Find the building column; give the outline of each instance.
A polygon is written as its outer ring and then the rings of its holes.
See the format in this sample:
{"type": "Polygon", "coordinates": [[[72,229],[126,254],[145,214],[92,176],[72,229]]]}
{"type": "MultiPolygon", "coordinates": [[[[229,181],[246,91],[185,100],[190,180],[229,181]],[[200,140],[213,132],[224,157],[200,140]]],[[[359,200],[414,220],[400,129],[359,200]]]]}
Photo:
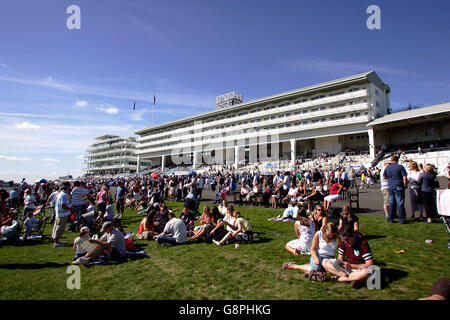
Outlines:
{"type": "Polygon", "coordinates": [[[234,148],[235,164],[235,168],[238,169],[239,167],[240,162],[242,161],[245,156],[245,153],[241,151],[245,150],[244,147],[236,146],[234,148]]]}
{"type": "Polygon", "coordinates": [[[137,169],[136,171],[139,175],[140,171],[140,155],[137,155],[137,169]]]}
{"type": "Polygon", "coordinates": [[[290,142],[291,163],[291,167],[295,167],[296,153],[296,143],[295,139],[291,139],[290,142]]]}
{"type": "Polygon", "coordinates": [[[372,128],[368,130],[369,142],[369,153],[371,158],[374,159],[375,157],[375,144],[374,131],[373,126],[372,128]]]}
{"type": "Polygon", "coordinates": [[[165,168],[165,160],[166,156],[164,155],[162,155],[161,164],[161,172],[164,172],[165,168]]]}
{"type": "Polygon", "coordinates": [[[198,164],[199,164],[198,161],[201,160],[201,152],[197,151],[194,151],[193,154],[193,170],[195,170],[196,169],[198,164]]]}

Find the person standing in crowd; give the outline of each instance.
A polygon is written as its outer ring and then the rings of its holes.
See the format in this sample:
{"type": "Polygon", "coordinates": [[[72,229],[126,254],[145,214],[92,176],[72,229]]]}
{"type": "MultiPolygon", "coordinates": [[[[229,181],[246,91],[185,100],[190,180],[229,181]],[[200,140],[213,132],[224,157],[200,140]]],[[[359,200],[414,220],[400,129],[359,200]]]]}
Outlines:
{"type": "Polygon", "coordinates": [[[75,211],[76,219],[76,223],[79,224],[81,217],[81,215],[86,213],[87,211],[87,203],[85,199],[85,197],[88,193],[87,189],[85,187],[84,182],[82,185],[79,180],[74,182],[74,187],[71,193],[72,196],[71,203],[75,211]]]}
{"type": "Polygon", "coordinates": [[[427,217],[427,223],[431,223],[436,214],[435,184],[436,179],[436,175],[434,171],[433,165],[427,163],[424,168],[424,173],[419,176],[417,183],[419,186],[422,199],[423,207],[425,209],[425,213],[427,217]]]}
{"type": "Polygon", "coordinates": [[[411,218],[415,218],[415,211],[419,211],[420,215],[419,220],[423,220],[423,210],[422,205],[418,202],[420,201],[419,196],[420,188],[418,184],[418,180],[421,174],[416,161],[412,161],[408,164],[410,169],[408,174],[409,188],[411,207],[411,218]]]}
{"type": "Polygon", "coordinates": [[[71,214],[71,210],[75,209],[71,205],[69,201],[69,196],[71,187],[70,182],[64,182],[62,188],[57,197],[55,203],[55,212],[56,216],[55,221],[53,228],[52,237],[54,241],[54,247],[62,247],[67,244],[61,241],[60,240],[63,233],[64,233],[68,217],[70,217],[71,214]]]}
{"type": "Polygon", "coordinates": [[[118,186],[116,193],[116,214],[114,218],[122,219],[124,211],[124,205],[125,197],[128,192],[127,188],[124,185],[122,181],[119,181],[118,186]]]}
{"type": "Polygon", "coordinates": [[[108,187],[105,185],[104,184],[101,188],[100,192],[98,193],[96,198],[97,204],[97,210],[102,217],[106,212],[106,207],[108,199],[108,187]]]}
{"type": "Polygon", "coordinates": [[[383,195],[383,199],[384,203],[383,205],[385,213],[386,219],[388,219],[389,213],[389,188],[387,179],[383,179],[384,171],[390,164],[389,161],[384,161],[383,165],[383,169],[381,170],[380,177],[381,177],[380,182],[380,188],[383,195]]]}
{"type": "Polygon", "coordinates": [[[407,224],[408,222],[406,217],[406,213],[404,204],[405,200],[405,186],[406,188],[408,183],[407,178],[407,173],[404,167],[398,164],[399,156],[395,154],[391,158],[391,164],[385,169],[383,174],[383,178],[387,179],[388,183],[389,193],[389,208],[388,210],[389,214],[387,220],[391,224],[394,220],[394,214],[395,204],[397,207],[400,224],[407,224]]]}
{"type": "Polygon", "coordinates": [[[18,198],[19,194],[18,193],[18,189],[16,186],[10,193],[10,208],[14,208],[15,209],[19,207],[19,203],[18,198]]]}
{"type": "Polygon", "coordinates": [[[202,194],[204,186],[204,181],[202,176],[200,174],[197,179],[197,189],[198,199],[199,201],[202,200],[202,194]]]}

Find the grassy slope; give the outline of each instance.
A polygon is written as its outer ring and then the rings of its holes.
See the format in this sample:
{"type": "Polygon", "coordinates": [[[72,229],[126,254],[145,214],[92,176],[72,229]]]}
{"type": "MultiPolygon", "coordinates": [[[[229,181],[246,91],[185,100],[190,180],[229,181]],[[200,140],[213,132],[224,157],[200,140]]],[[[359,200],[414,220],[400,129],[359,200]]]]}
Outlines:
{"type": "MultiPolygon", "coordinates": [[[[441,276],[448,275],[450,256],[446,245],[448,238],[447,230],[443,224],[429,225],[418,223],[403,226],[398,224],[388,225],[382,217],[360,216],[361,231],[368,237],[377,264],[382,268],[383,290],[353,289],[348,284],[311,282],[303,277],[302,273],[294,270],[281,270],[282,262],[293,261],[300,263],[309,263],[309,256],[294,256],[284,250],[286,242],[295,238],[293,223],[266,221],[271,217],[278,215],[282,210],[245,207],[239,209],[244,216],[249,218],[258,236],[254,244],[241,246],[237,249],[233,246],[217,247],[211,244],[195,243],[174,247],[160,247],[153,241],[135,241],[142,246],[152,258],[130,261],[126,263],[95,266],[88,268],[81,266],[81,290],[70,290],[66,288],[67,270],[73,254],[71,246],[54,249],[48,239],[32,245],[18,247],[6,246],[0,249],[0,277],[2,284],[0,299],[236,299],[415,299],[427,295],[434,282],[441,276]],[[434,239],[434,244],[424,244],[425,239],[434,239]],[[395,254],[394,249],[407,251],[402,254],[395,254]]],[[[127,231],[137,232],[141,217],[131,210],[127,210],[124,223],[127,231]]],[[[76,237],[75,233],[66,232],[64,240],[69,243],[76,237]]],[[[169,207],[181,208],[182,204],[169,202],[169,207]]],[[[50,234],[51,228],[47,225],[46,234],[50,234]]]]}

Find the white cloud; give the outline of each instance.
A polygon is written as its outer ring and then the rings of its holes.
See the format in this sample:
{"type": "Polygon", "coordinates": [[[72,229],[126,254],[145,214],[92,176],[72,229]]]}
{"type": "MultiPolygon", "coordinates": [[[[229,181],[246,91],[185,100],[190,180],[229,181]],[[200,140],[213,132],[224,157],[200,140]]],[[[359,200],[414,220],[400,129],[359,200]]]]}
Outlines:
{"type": "Polygon", "coordinates": [[[6,156],[0,155],[0,160],[13,161],[32,161],[32,159],[24,157],[8,156],[6,156]]]}
{"type": "Polygon", "coordinates": [[[133,111],[132,115],[131,113],[131,120],[134,121],[140,121],[144,120],[143,117],[143,115],[149,111],[145,109],[143,109],[141,110],[133,111]]]}
{"type": "Polygon", "coordinates": [[[370,64],[366,63],[350,62],[330,60],[321,58],[301,58],[292,60],[284,61],[284,64],[290,68],[295,69],[309,70],[319,72],[324,72],[338,74],[344,73],[347,74],[353,74],[367,72],[372,70],[376,72],[398,76],[414,76],[416,73],[400,69],[384,66],[370,64]]]}
{"type": "Polygon", "coordinates": [[[8,66],[6,64],[2,63],[0,63],[0,67],[2,67],[7,68],[8,66]]]}
{"type": "Polygon", "coordinates": [[[21,123],[17,123],[16,122],[15,127],[19,129],[30,130],[38,130],[43,129],[38,125],[34,125],[28,122],[23,122],[21,123]]]}
{"type": "Polygon", "coordinates": [[[44,158],[46,159],[42,159],[42,161],[47,162],[59,162],[61,161],[56,159],[50,158],[44,158]]]}
{"type": "Polygon", "coordinates": [[[77,106],[82,107],[86,107],[88,104],[88,102],[86,101],[78,101],[76,102],[77,106]]]}
{"type": "Polygon", "coordinates": [[[80,155],[75,158],[77,159],[85,159],[85,155],[80,155]]]}
{"type": "Polygon", "coordinates": [[[104,106],[97,108],[99,110],[104,112],[108,114],[116,114],[118,113],[118,109],[115,107],[102,107],[104,106]]]}

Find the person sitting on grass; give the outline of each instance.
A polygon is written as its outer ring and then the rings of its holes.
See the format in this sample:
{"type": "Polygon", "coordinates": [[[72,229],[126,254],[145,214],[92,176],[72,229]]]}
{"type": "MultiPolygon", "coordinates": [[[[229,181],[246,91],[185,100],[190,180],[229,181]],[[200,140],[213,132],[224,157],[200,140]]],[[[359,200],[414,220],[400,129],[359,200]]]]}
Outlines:
{"type": "Polygon", "coordinates": [[[358,247],[354,247],[355,237],[356,234],[351,226],[347,224],[340,232],[341,239],[338,251],[339,254],[338,259],[329,260],[322,263],[325,270],[336,276],[339,282],[351,282],[353,288],[359,288],[362,286],[362,282],[368,278],[373,274],[374,270],[368,268],[374,264],[374,263],[370,247],[368,243],[360,233],[361,239],[358,247]]]}
{"type": "Polygon", "coordinates": [[[342,216],[340,217],[339,228],[337,229],[342,230],[346,225],[350,225],[354,232],[358,232],[359,230],[359,218],[353,213],[351,208],[349,205],[345,205],[342,209],[342,216]]]}
{"type": "Polygon", "coordinates": [[[334,183],[331,187],[330,190],[329,195],[324,197],[324,208],[327,213],[332,203],[338,200],[342,199],[342,193],[343,185],[338,183],[334,183]]]}
{"type": "Polygon", "coordinates": [[[37,226],[39,221],[33,216],[33,212],[28,212],[28,215],[24,223],[25,228],[24,239],[27,239],[27,237],[31,236],[32,232],[38,231],[37,230],[37,226]]]}
{"type": "Polygon", "coordinates": [[[233,239],[238,243],[244,241],[249,242],[249,237],[253,232],[250,222],[242,217],[239,211],[233,211],[233,215],[236,220],[235,224],[237,228],[235,231],[230,231],[219,241],[213,239],[213,243],[218,246],[225,244],[228,240],[233,239]]]}
{"type": "Polygon", "coordinates": [[[299,208],[297,216],[297,220],[294,225],[294,229],[297,236],[297,239],[290,241],[286,244],[285,249],[290,252],[296,256],[300,253],[305,254],[305,253],[309,254],[315,232],[315,226],[313,221],[308,217],[304,208],[299,208]]]}
{"type": "Polygon", "coordinates": [[[19,213],[15,212],[8,212],[2,219],[0,232],[2,236],[6,237],[6,240],[11,243],[15,243],[18,242],[20,234],[20,225],[17,219],[19,213]]]}
{"type": "Polygon", "coordinates": [[[80,229],[80,236],[74,239],[73,250],[75,253],[75,257],[74,255],[73,262],[74,262],[80,258],[85,256],[87,253],[91,252],[96,248],[95,244],[90,242],[89,240],[91,239],[90,235],[90,231],[88,227],[85,226],[80,229]]]}
{"type": "Polygon", "coordinates": [[[103,217],[103,221],[113,221],[114,219],[114,209],[113,202],[112,198],[109,198],[107,203],[106,212],[103,217]]]}
{"type": "Polygon", "coordinates": [[[82,264],[88,266],[92,264],[92,261],[102,255],[107,255],[111,260],[116,261],[123,261],[126,257],[126,244],[125,239],[123,235],[119,230],[115,228],[112,222],[108,221],[103,223],[102,229],[99,231],[102,233],[106,233],[99,239],[89,239],[88,241],[91,243],[96,244],[96,246],[92,251],[87,253],[85,256],[81,257],[73,262],[73,264],[82,264]]]}
{"type": "Polygon", "coordinates": [[[432,287],[430,291],[429,296],[424,298],[418,299],[421,300],[446,300],[450,299],[450,278],[448,277],[440,277],[435,283],[432,287]]]}
{"type": "Polygon", "coordinates": [[[325,270],[323,265],[327,259],[334,259],[336,254],[336,250],[338,246],[339,240],[338,230],[335,224],[330,222],[324,227],[323,232],[321,229],[315,233],[310,250],[311,256],[309,264],[302,265],[298,265],[293,262],[288,262],[284,263],[282,269],[296,269],[305,272],[305,276],[308,276],[311,280],[318,281],[325,281],[326,275],[325,270]]]}
{"type": "Polygon", "coordinates": [[[229,205],[228,205],[227,209],[227,213],[223,219],[218,220],[216,227],[211,231],[209,237],[207,237],[206,241],[208,242],[212,240],[212,239],[220,241],[228,232],[234,232],[237,228],[235,224],[236,220],[236,219],[233,214],[234,210],[233,206],[229,205]],[[226,229],[222,228],[226,225],[226,229]]]}
{"type": "Polygon", "coordinates": [[[187,234],[192,236],[189,239],[190,241],[203,238],[208,236],[213,229],[217,225],[215,221],[215,218],[210,210],[208,206],[205,206],[201,217],[201,225],[194,228],[194,230],[187,234]]]}
{"type": "Polygon", "coordinates": [[[223,215],[217,206],[213,206],[211,212],[213,219],[214,219],[214,223],[217,223],[220,218],[221,220],[226,213],[226,210],[225,213],[223,215]]]}
{"type": "Polygon", "coordinates": [[[160,234],[153,237],[161,245],[175,245],[182,244],[186,242],[186,237],[187,233],[186,230],[186,226],[183,220],[176,218],[175,213],[171,212],[168,214],[169,220],[165,226],[164,231],[160,234]]]}
{"type": "Polygon", "coordinates": [[[328,223],[329,219],[326,214],[324,209],[323,206],[319,205],[318,207],[317,205],[310,217],[313,221],[315,225],[315,229],[317,233],[318,230],[322,230],[324,226],[328,223]]]}
{"type": "Polygon", "coordinates": [[[157,234],[162,233],[164,229],[166,224],[169,220],[168,214],[169,212],[168,208],[164,205],[162,205],[159,209],[155,216],[153,225],[153,229],[157,234]]]}
{"type": "Polygon", "coordinates": [[[218,208],[223,218],[225,216],[227,212],[228,204],[227,200],[223,200],[223,201],[219,206],[218,208]]]}
{"type": "Polygon", "coordinates": [[[186,227],[186,228],[188,232],[193,230],[195,226],[194,224],[195,222],[195,217],[193,213],[186,207],[183,207],[182,213],[181,213],[179,218],[185,223],[186,227]]]}
{"type": "Polygon", "coordinates": [[[137,239],[142,240],[152,240],[153,236],[157,234],[154,230],[154,219],[157,213],[157,211],[155,210],[151,210],[141,222],[140,225],[137,237],[137,239]]]}

